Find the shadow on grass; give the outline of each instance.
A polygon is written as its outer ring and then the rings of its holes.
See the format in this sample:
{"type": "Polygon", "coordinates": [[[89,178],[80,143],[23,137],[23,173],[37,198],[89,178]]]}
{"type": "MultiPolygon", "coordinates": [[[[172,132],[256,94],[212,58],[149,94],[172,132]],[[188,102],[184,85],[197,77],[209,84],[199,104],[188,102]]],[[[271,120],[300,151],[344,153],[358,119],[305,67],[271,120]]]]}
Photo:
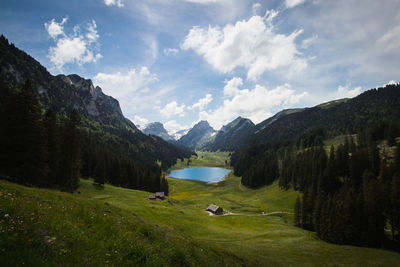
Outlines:
{"type": "Polygon", "coordinates": [[[97,189],[95,190],[104,190],[104,184],[94,183],[93,182],[93,187],[97,189]]]}

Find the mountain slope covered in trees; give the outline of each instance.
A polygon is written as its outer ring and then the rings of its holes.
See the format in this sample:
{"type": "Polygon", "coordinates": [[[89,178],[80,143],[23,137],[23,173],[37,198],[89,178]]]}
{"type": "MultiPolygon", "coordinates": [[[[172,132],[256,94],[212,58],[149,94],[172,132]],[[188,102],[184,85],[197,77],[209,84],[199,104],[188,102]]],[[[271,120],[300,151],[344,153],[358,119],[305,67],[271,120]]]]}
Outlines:
{"type": "MultiPolygon", "coordinates": [[[[145,135],[138,130],[135,125],[123,116],[117,100],[102,93],[101,88],[93,86],[92,82],[77,75],[63,75],[53,76],[38,62],[12,44],[2,35],[0,39],[0,106],[13,113],[13,108],[22,112],[23,99],[35,102],[31,107],[35,107],[36,123],[31,123],[31,130],[39,132],[36,141],[43,140],[43,133],[50,129],[44,124],[45,118],[42,114],[46,111],[54,112],[53,125],[57,141],[63,131],[62,124],[76,111],[80,118],[79,123],[80,140],[88,145],[83,146],[80,155],[78,168],[82,167],[81,174],[96,178],[100,183],[107,181],[119,185],[148,190],[157,188],[162,183],[161,170],[165,170],[174,164],[178,158],[182,158],[191,156],[190,151],[166,142],[158,137],[145,135]],[[115,172],[120,173],[120,177],[110,175],[115,172]],[[42,129],[34,130],[35,126],[42,129]]],[[[1,128],[5,128],[11,119],[3,115],[1,128]]],[[[37,157],[46,157],[48,151],[41,152],[37,150],[37,157]]],[[[13,128],[17,131],[22,131],[21,126],[13,128]]],[[[26,120],[20,120],[19,123],[26,123],[26,120]]],[[[14,135],[10,131],[10,136],[14,135]]]]}
{"type": "Polygon", "coordinates": [[[281,117],[255,133],[247,147],[237,151],[230,157],[236,175],[242,176],[242,184],[254,188],[270,184],[279,178],[280,188],[300,190],[303,194],[295,203],[295,223],[303,228],[316,231],[320,238],[332,243],[368,246],[381,246],[398,249],[400,245],[398,200],[400,199],[400,143],[396,139],[400,134],[400,83],[377,89],[370,90],[352,99],[336,102],[329,105],[321,105],[281,117]],[[338,135],[346,137],[330,147],[326,147],[327,140],[338,135]]]}
{"type": "Polygon", "coordinates": [[[222,127],[217,133],[214,140],[207,146],[207,150],[216,151],[218,150],[223,151],[233,151],[235,150],[247,141],[248,137],[253,133],[255,124],[250,120],[242,117],[239,117],[234,120],[228,124],[222,127]]]}

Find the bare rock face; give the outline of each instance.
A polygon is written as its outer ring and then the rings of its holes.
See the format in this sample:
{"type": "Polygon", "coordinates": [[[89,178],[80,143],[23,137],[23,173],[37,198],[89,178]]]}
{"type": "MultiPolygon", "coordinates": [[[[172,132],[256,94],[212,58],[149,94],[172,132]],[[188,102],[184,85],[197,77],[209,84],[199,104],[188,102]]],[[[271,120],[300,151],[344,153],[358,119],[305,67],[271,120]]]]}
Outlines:
{"type": "Polygon", "coordinates": [[[168,134],[162,123],[158,122],[154,122],[149,124],[141,131],[146,134],[158,136],[165,140],[166,141],[170,141],[174,140],[174,138],[168,134]]]}
{"type": "Polygon", "coordinates": [[[112,97],[104,94],[99,86],[94,87],[93,82],[89,79],[85,79],[75,74],[71,74],[73,75],[64,76],[64,81],[68,82],[80,91],[84,97],[82,99],[84,102],[84,107],[87,113],[93,117],[97,117],[103,115],[101,114],[108,111],[112,114],[114,112],[122,116],[122,112],[118,101],[112,97]]]}

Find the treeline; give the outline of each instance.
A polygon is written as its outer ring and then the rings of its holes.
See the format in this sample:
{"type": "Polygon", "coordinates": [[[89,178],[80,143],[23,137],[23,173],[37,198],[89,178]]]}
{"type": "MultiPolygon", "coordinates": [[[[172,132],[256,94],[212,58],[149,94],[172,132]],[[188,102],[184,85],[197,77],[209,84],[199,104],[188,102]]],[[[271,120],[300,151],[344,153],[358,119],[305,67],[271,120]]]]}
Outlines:
{"type": "Polygon", "coordinates": [[[59,116],[50,109],[45,112],[31,83],[27,81],[21,88],[12,88],[4,82],[0,84],[2,95],[6,96],[0,101],[0,175],[16,182],[28,185],[51,188],[57,188],[61,190],[72,192],[77,189],[79,182],[79,177],[93,177],[95,182],[101,185],[108,182],[118,186],[150,191],[163,191],[168,192],[168,185],[161,173],[160,167],[154,162],[138,162],[128,157],[123,153],[103,142],[97,134],[91,134],[90,130],[80,127],[81,117],[75,109],[67,116],[59,116]]]}
{"type": "Polygon", "coordinates": [[[55,114],[50,110],[43,115],[43,110],[36,92],[28,80],[22,88],[6,95],[1,101],[0,112],[0,174],[4,177],[16,182],[28,185],[33,185],[41,187],[54,187],[66,191],[72,192],[77,188],[79,183],[80,150],[80,136],[78,128],[80,122],[80,118],[78,112],[73,112],[66,118],[58,123],[55,114]]]}
{"type": "Polygon", "coordinates": [[[110,149],[90,132],[83,132],[82,136],[84,145],[82,148],[82,177],[88,178],[93,177],[95,182],[100,185],[102,185],[106,182],[116,186],[152,192],[163,191],[168,195],[168,183],[164,176],[161,176],[161,169],[155,164],[151,162],[145,165],[139,163],[127,157],[125,154],[116,152],[110,149]]]}
{"type": "Polygon", "coordinates": [[[385,232],[386,227],[391,230],[392,245],[399,246],[400,214],[400,145],[397,145],[394,159],[388,156],[380,158],[376,140],[364,144],[360,139],[357,145],[351,140],[335,149],[332,146],[329,158],[322,147],[317,147],[288,157],[284,159],[285,168],[280,178],[279,183],[281,187],[286,188],[292,187],[303,192],[302,198],[297,198],[295,206],[295,224],[305,229],[316,231],[320,238],[331,243],[372,246],[387,246],[389,240],[385,232]]]}
{"type": "Polygon", "coordinates": [[[343,143],[326,151],[323,146],[323,139],[326,133],[323,129],[310,130],[292,142],[276,142],[248,148],[245,153],[235,153],[232,157],[235,174],[242,176],[242,184],[254,188],[269,184],[279,178],[279,187],[286,189],[292,188],[303,192],[302,197],[297,199],[295,206],[295,224],[305,229],[316,231],[317,235],[322,239],[332,243],[371,246],[399,247],[400,241],[400,144],[396,144],[396,136],[400,136],[400,125],[398,121],[394,119],[371,126],[358,133],[356,140],[351,136],[347,136],[343,143]],[[385,139],[386,147],[379,149],[385,139]],[[385,232],[390,231],[391,239],[385,232]]]}

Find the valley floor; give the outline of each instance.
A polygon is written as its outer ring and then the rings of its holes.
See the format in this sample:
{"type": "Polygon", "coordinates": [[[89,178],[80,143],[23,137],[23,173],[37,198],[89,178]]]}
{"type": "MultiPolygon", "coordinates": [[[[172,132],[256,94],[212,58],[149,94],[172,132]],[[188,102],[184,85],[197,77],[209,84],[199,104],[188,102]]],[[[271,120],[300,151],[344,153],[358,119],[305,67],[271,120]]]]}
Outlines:
{"type": "MultiPolygon", "coordinates": [[[[291,190],[282,191],[276,184],[256,190],[247,189],[241,185],[240,178],[230,174],[223,182],[212,184],[168,178],[171,193],[166,200],[147,201],[149,193],[115,187],[107,185],[103,188],[94,187],[91,180],[82,180],[78,192],[72,195],[55,191],[23,187],[0,180],[0,261],[16,265],[24,263],[51,265],[169,265],[173,266],[186,265],[223,266],[245,265],[250,266],[397,266],[400,262],[400,253],[376,249],[334,245],[319,240],[314,233],[293,226],[293,205],[298,193],[291,190]],[[213,202],[236,216],[209,216],[205,209],[213,202]],[[47,232],[42,235],[39,230],[47,232]]],[[[215,166],[226,167],[227,153],[212,154],[200,152],[197,158],[192,158],[189,166],[215,166]]],[[[187,161],[178,164],[177,168],[187,167],[187,161]]]]}

